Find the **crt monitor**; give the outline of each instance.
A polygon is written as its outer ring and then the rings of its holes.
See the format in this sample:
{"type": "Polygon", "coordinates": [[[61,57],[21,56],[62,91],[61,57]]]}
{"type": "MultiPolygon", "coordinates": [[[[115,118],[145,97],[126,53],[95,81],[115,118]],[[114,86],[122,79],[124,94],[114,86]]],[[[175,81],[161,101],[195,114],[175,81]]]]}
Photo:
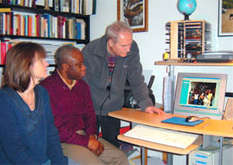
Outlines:
{"type": "Polygon", "coordinates": [[[174,113],[183,115],[190,116],[208,117],[212,119],[222,119],[223,113],[225,92],[226,86],[227,76],[224,74],[212,74],[190,73],[178,73],[177,79],[176,90],[175,100],[174,107],[174,113]]]}

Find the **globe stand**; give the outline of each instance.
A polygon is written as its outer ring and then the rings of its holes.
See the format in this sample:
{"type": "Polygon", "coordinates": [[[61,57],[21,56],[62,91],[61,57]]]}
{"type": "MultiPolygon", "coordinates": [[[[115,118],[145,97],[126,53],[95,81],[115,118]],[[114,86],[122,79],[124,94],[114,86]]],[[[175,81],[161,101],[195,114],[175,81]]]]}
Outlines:
{"type": "Polygon", "coordinates": [[[184,15],[184,20],[189,20],[189,15],[185,14],[184,15]]]}

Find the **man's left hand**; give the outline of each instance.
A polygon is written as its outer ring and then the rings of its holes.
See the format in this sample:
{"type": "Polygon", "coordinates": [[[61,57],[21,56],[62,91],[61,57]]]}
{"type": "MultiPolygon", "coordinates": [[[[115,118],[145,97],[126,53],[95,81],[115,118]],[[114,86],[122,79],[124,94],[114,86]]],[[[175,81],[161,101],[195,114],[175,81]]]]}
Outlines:
{"type": "Polygon", "coordinates": [[[159,115],[165,115],[166,114],[162,109],[152,106],[150,106],[146,108],[145,111],[145,112],[150,113],[157,113],[159,115]]]}

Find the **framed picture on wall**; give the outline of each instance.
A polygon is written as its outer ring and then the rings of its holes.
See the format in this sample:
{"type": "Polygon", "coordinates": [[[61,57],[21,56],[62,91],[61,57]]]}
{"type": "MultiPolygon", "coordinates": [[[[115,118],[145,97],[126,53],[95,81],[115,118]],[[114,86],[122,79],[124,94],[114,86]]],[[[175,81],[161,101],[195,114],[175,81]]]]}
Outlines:
{"type": "Polygon", "coordinates": [[[136,32],[141,32],[148,31],[148,0],[117,0],[117,20],[120,20],[128,23],[135,33],[136,32]]]}
{"type": "Polygon", "coordinates": [[[219,4],[218,17],[218,35],[221,36],[233,36],[233,5],[233,0],[219,0],[219,4]]]}

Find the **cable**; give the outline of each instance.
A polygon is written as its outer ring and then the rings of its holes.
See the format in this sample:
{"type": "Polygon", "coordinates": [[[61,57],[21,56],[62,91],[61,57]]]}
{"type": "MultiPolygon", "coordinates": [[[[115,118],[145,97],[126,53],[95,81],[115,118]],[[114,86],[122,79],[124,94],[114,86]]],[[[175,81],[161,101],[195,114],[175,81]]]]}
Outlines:
{"type": "Polygon", "coordinates": [[[104,105],[107,100],[107,99],[111,99],[111,95],[110,94],[112,82],[112,76],[110,80],[110,81],[106,88],[107,94],[102,103],[100,106],[100,112],[98,116],[97,125],[97,139],[99,136],[99,130],[101,123],[100,125],[101,121],[101,120],[103,108],[104,105]]]}

